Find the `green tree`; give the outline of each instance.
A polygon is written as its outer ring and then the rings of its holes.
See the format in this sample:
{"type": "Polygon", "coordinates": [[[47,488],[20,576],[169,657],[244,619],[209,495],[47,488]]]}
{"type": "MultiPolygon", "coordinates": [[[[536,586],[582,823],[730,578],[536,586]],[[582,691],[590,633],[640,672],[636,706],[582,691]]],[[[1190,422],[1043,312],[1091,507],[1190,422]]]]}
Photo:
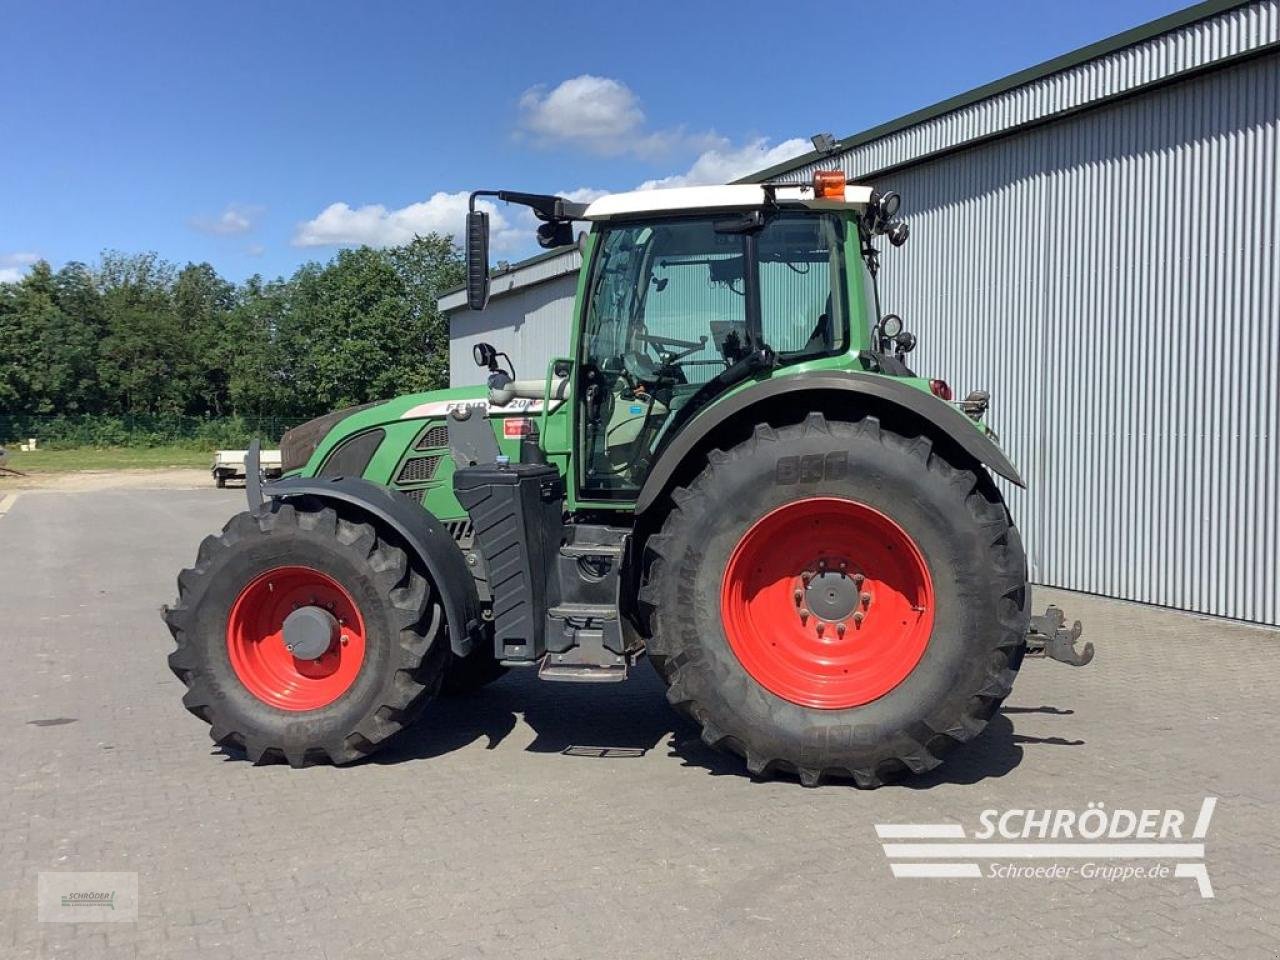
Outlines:
{"type": "Polygon", "coordinates": [[[47,262],[39,261],[18,283],[5,285],[0,293],[0,410],[13,413],[39,414],[74,413],[85,409],[94,400],[95,388],[94,367],[96,339],[92,324],[84,324],[75,316],[64,312],[60,302],[64,277],[54,274],[47,262]]]}
{"type": "Polygon", "coordinates": [[[107,412],[127,414],[180,414],[200,409],[193,395],[198,366],[194,345],[187,336],[175,311],[171,294],[175,278],[174,268],[153,253],[129,255],[115,252],[104,253],[99,271],[106,335],[101,345],[100,375],[109,408],[107,412]]]}
{"type": "Polygon", "coordinates": [[[230,384],[236,357],[253,347],[238,336],[244,332],[233,328],[226,322],[237,301],[235,286],[218,275],[210,263],[189,264],[178,273],[172,291],[172,303],[178,327],[191,346],[193,363],[190,385],[195,412],[224,416],[231,411],[230,384]]]}
{"type": "Polygon", "coordinates": [[[418,384],[414,389],[433,389],[447,386],[449,378],[449,321],[438,311],[437,302],[441,293],[462,283],[465,278],[465,264],[460,252],[449,237],[434,233],[426,236],[418,236],[408,244],[388,249],[387,253],[405,288],[412,323],[405,331],[404,358],[414,369],[405,372],[406,378],[418,384]]]}
{"type": "Polygon", "coordinates": [[[446,385],[448,377],[448,328],[436,305],[439,293],[464,279],[463,259],[449,238],[432,233],[397,248],[342,250],[326,264],[306,263],[287,280],[266,281],[256,275],[238,286],[221,277],[209,263],[189,264],[179,270],[153,253],[105,252],[95,268],[72,262],[55,273],[42,261],[17,283],[0,283],[0,414],[50,414],[246,416],[312,416],[342,406],[446,385]]]}
{"type": "Polygon", "coordinates": [[[290,288],[284,281],[265,282],[255,274],[237,290],[236,303],[224,318],[227,344],[236,347],[228,359],[230,408],[240,415],[253,417],[287,415],[302,407],[289,397],[285,382],[293,358],[286,356],[278,341],[277,331],[288,304],[290,288]]]}
{"type": "Polygon", "coordinates": [[[290,278],[288,303],[276,331],[277,358],[281,361],[281,383],[297,402],[290,411],[307,416],[344,406],[447,385],[448,346],[447,327],[435,304],[440,291],[458,282],[463,270],[460,256],[448,239],[432,234],[399,248],[377,250],[367,247],[340,251],[327,266],[305,265],[290,278]]]}

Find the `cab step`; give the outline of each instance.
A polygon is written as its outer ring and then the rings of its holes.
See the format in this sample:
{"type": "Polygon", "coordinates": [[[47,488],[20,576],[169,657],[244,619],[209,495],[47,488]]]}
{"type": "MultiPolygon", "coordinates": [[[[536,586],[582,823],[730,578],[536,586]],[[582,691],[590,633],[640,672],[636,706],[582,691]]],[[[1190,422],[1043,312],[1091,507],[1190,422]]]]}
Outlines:
{"type": "Polygon", "coordinates": [[[580,651],[576,648],[562,654],[548,653],[543,659],[538,672],[539,679],[553,682],[609,683],[625,681],[628,675],[626,659],[620,656],[615,663],[600,663],[574,658],[580,651]]]}
{"type": "Polygon", "coordinates": [[[548,612],[550,617],[560,620],[576,622],[597,621],[611,621],[617,619],[617,608],[615,604],[596,604],[573,602],[566,602],[553,607],[548,612]]]}
{"type": "Polygon", "coordinates": [[[624,544],[620,543],[603,544],[595,543],[568,543],[559,547],[560,556],[576,558],[589,557],[597,557],[617,560],[621,558],[625,548],[624,544]]]}

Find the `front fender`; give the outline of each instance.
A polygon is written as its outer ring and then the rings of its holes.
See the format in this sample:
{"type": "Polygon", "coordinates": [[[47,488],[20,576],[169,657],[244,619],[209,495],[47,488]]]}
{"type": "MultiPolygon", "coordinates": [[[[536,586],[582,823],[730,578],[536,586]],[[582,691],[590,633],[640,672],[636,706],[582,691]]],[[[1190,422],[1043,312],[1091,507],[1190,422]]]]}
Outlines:
{"type": "Polygon", "coordinates": [[[451,649],[458,656],[468,656],[481,629],[480,605],[474,582],[461,551],[448,531],[440,521],[404,496],[376,483],[357,477],[338,477],[326,478],[296,477],[262,485],[262,494],[273,500],[307,496],[352,506],[395,531],[426,569],[443,604],[450,632],[451,649]]]}
{"type": "Polygon", "coordinates": [[[712,405],[695,417],[659,454],[638,496],[635,512],[641,514],[655,503],[671,481],[680,464],[718,427],[760,403],[791,395],[801,398],[804,393],[836,391],[869,398],[898,407],[928,422],[976,460],[1020,487],[1025,486],[1016,469],[1001,450],[959,410],[895,378],[879,374],[823,372],[772,378],[740,391],[712,405]]]}

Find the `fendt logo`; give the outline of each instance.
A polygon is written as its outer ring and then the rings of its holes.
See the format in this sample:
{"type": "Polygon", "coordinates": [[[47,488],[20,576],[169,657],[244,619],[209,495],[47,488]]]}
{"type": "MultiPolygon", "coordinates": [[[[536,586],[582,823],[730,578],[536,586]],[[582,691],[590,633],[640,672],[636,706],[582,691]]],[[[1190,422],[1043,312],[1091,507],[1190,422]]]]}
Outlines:
{"type": "Polygon", "coordinates": [[[1180,809],[1108,809],[1105,803],[1089,803],[1086,809],[990,809],[980,812],[977,828],[969,835],[961,823],[919,824],[876,824],[876,831],[896,878],[939,878],[1069,880],[1112,882],[1182,878],[1195,879],[1202,899],[1214,896],[1205,861],[1205,839],[1218,798],[1206,797],[1194,822],[1180,809]]]}

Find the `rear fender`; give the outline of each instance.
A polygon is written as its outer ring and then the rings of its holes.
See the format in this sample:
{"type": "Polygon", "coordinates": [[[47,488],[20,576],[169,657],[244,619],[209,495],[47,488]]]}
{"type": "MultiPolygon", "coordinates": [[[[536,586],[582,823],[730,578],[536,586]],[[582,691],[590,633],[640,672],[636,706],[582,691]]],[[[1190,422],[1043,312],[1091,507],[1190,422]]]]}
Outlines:
{"type": "Polygon", "coordinates": [[[880,374],[824,372],[778,377],[758,383],[710,406],[684,427],[658,456],[639,494],[635,509],[637,516],[652,507],[671,483],[678,469],[718,428],[741,415],[749,415],[751,407],[791,395],[802,406],[805,393],[846,393],[852,402],[861,397],[899,408],[925,421],[974,459],[1020,487],[1025,486],[1017,471],[1002,451],[959,410],[898,379],[880,374]]]}
{"type": "Polygon", "coordinates": [[[448,623],[452,651],[459,656],[468,656],[481,630],[480,606],[473,577],[456,542],[440,521],[404,496],[378,484],[356,477],[310,478],[297,477],[262,485],[261,494],[267,498],[285,500],[301,497],[312,497],[326,502],[354,507],[385,528],[391,528],[425,568],[441,599],[448,623]]]}

